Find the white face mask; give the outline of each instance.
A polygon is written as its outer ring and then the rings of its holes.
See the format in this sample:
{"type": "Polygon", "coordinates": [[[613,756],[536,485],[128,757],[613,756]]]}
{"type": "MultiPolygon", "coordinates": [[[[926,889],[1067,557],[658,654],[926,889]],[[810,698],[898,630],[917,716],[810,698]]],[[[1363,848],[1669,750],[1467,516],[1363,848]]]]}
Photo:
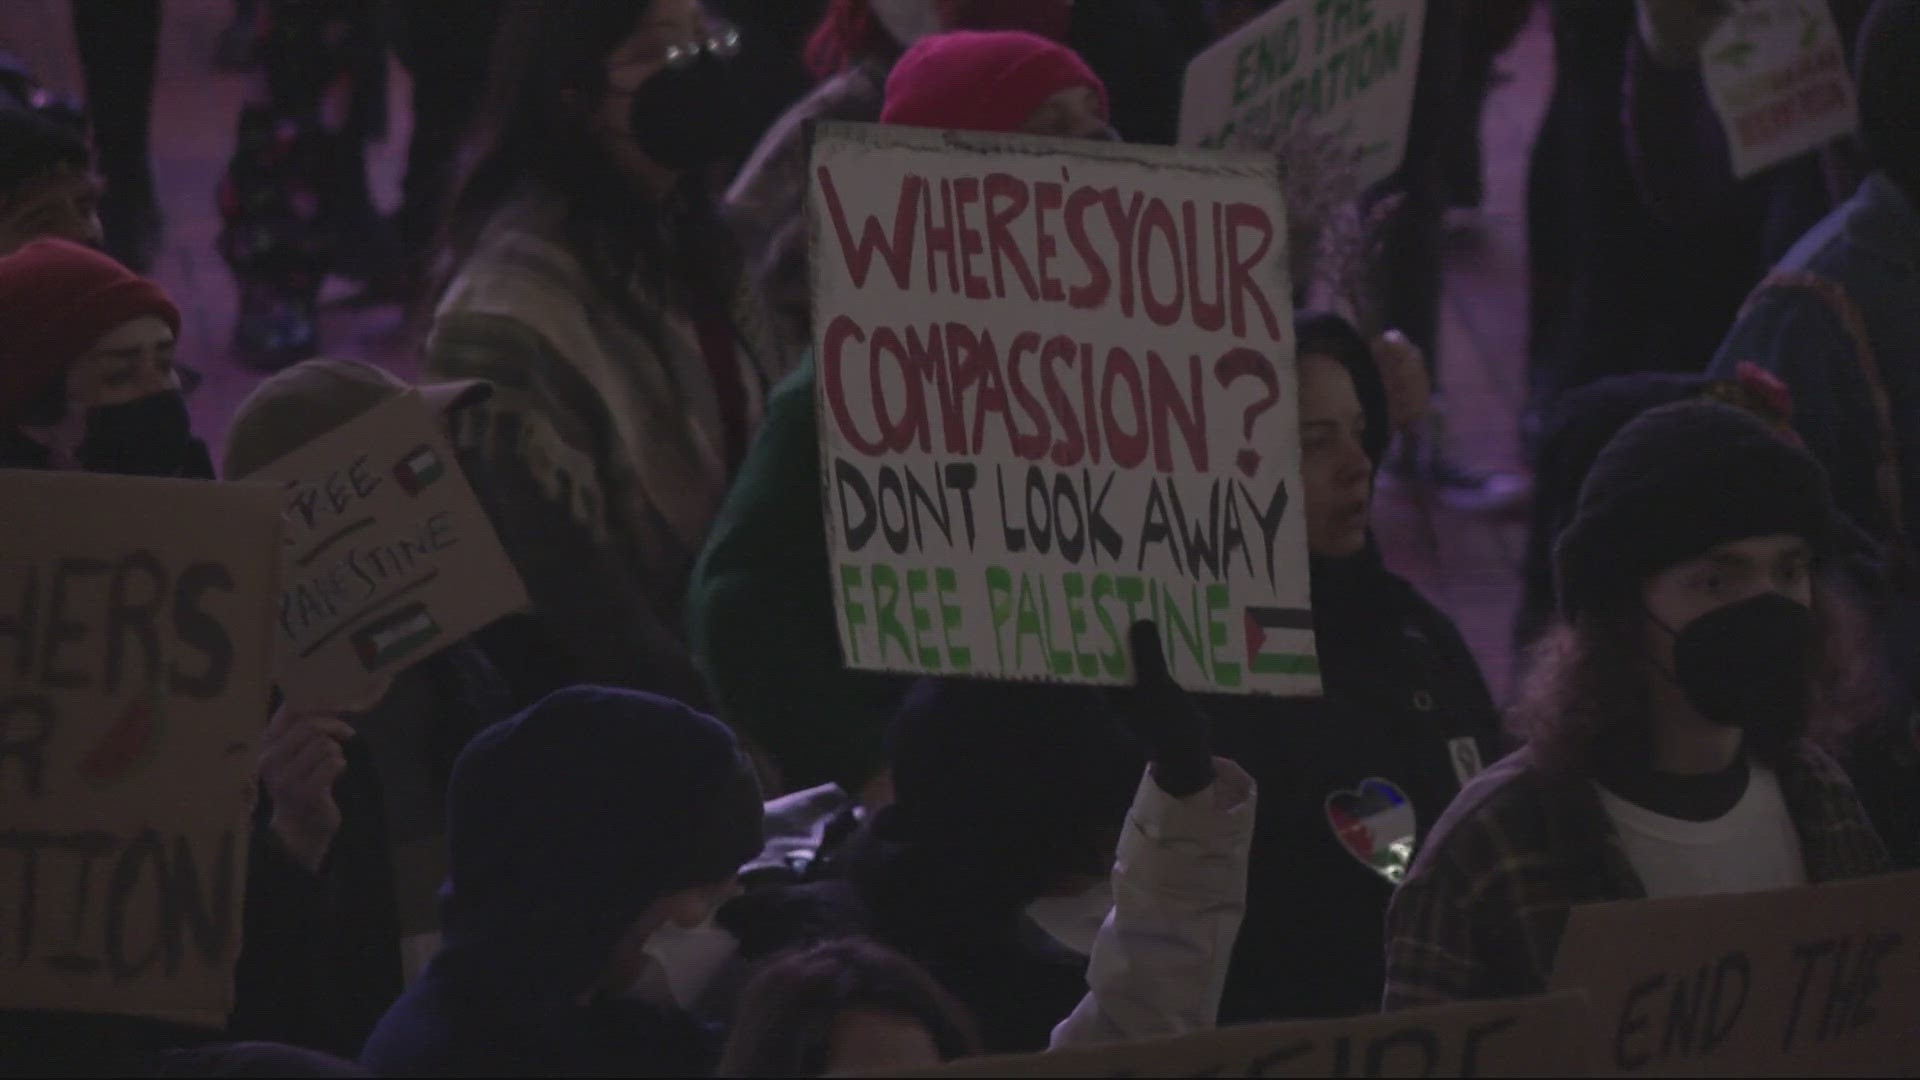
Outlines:
{"type": "Polygon", "coordinates": [[[643,950],[650,961],[649,970],[627,991],[627,995],[663,1005],[671,1003],[690,1010],[696,1005],[714,979],[738,949],[738,942],[731,933],[714,925],[710,919],[693,929],[684,929],[670,922],[657,929],[648,939],[643,950]]]}
{"type": "Polygon", "coordinates": [[[933,0],[869,0],[872,11],[892,37],[904,48],[912,45],[923,37],[938,33],[942,30],[933,0]]]}

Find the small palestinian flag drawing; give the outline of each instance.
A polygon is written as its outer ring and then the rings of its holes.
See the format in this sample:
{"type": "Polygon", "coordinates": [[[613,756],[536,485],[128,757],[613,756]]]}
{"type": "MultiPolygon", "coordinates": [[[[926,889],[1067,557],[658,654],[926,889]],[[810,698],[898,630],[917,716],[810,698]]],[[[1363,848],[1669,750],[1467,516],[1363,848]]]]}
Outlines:
{"type": "Polygon", "coordinates": [[[423,443],[405,455],[393,469],[394,478],[410,496],[416,495],[445,475],[445,465],[432,447],[423,443]]]}
{"type": "Polygon", "coordinates": [[[357,657],[369,672],[378,671],[439,636],[441,629],[423,604],[416,603],[368,624],[353,636],[353,646],[357,657]]]}
{"type": "Polygon", "coordinates": [[[1319,673],[1317,659],[1313,654],[1285,651],[1279,641],[1269,640],[1274,631],[1313,631],[1313,618],[1311,610],[1248,606],[1245,610],[1245,636],[1249,671],[1255,674],[1276,675],[1306,675],[1319,673]]]}

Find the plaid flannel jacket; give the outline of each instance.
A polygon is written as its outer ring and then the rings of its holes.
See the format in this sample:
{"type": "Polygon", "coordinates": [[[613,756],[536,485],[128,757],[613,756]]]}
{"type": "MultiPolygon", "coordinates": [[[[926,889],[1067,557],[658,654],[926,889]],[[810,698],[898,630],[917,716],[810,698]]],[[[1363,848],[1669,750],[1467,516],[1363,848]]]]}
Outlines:
{"type": "MultiPolygon", "coordinates": [[[[1393,899],[1388,916],[1385,1009],[1420,1007],[1465,1000],[1522,996],[1545,991],[1571,906],[1581,903],[1645,898],[1646,894],[1591,784],[1546,775],[1523,749],[1487,770],[1464,789],[1428,835],[1413,868],[1393,899]]],[[[1889,872],[1890,860],[1843,772],[1823,753],[1808,745],[1777,774],[1785,800],[1799,832],[1809,882],[1822,883],[1889,872]]]]}

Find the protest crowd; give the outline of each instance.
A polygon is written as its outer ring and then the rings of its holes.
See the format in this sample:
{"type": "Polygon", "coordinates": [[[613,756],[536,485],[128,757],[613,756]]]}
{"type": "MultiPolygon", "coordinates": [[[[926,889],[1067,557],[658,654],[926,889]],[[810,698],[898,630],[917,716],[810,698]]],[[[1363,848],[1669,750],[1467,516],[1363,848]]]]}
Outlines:
{"type": "Polygon", "coordinates": [[[351,1076],[1309,1075],[1920,1072],[1920,570],[1908,521],[1920,499],[1920,0],[1083,0],[235,0],[216,61],[253,81],[214,200],[221,234],[199,273],[232,275],[235,323],[208,328],[152,278],[167,229],[151,136],[160,34],[181,0],[70,0],[84,100],[45,88],[52,57],[0,52],[0,1075],[351,1076]],[[1481,108],[1528,20],[1550,23],[1556,69],[1530,166],[1526,476],[1465,461],[1439,340],[1446,222],[1482,202],[1481,108]],[[1512,693],[1494,687],[1454,618],[1388,565],[1373,507],[1384,488],[1528,522],[1512,693]],[[329,339],[321,295],[329,279],[418,313],[417,380],[329,339]],[[378,209],[368,152],[390,130],[389,54],[408,77],[411,120],[397,210],[378,209]],[[245,400],[213,430],[195,397],[218,364],[246,374],[245,400]]]}

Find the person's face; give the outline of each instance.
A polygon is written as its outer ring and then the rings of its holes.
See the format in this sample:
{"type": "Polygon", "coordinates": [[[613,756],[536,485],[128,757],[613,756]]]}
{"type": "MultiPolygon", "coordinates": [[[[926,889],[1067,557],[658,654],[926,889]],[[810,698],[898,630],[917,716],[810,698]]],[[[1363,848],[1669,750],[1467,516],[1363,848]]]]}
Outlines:
{"type": "Polygon", "coordinates": [[[77,415],[93,407],[123,404],[163,392],[181,389],[175,365],[175,342],[172,330],[159,318],[146,316],[121,325],[104,336],[67,372],[67,399],[70,412],[77,415]]]}
{"type": "Polygon", "coordinates": [[[1701,557],[1654,574],[1645,585],[1643,600],[1651,618],[1646,629],[1648,654],[1659,671],[1674,671],[1674,638],[1695,620],[1721,608],[1773,591],[1810,608],[1812,601],[1812,550],[1804,539],[1786,534],[1735,541],[1717,546],[1701,557]]]}
{"type": "Polygon", "coordinates": [[[596,122],[617,162],[641,151],[633,144],[632,110],[634,96],[645,83],[665,69],[669,50],[694,44],[704,38],[705,26],[701,11],[695,0],[653,0],[626,39],[612,51],[606,62],[606,89],[594,109],[596,122]]]}
{"type": "Polygon", "coordinates": [[[934,1037],[924,1024],[914,1019],[897,1014],[853,1009],[836,1017],[831,1037],[831,1049],[826,1071],[828,1075],[894,1074],[940,1064],[941,1059],[934,1037]]]}
{"type": "Polygon", "coordinates": [[[1370,523],[1372,464],[1364,448],[1366,416],[1350,376],[1339,362],[1322,354],[1302,355],[1298,367],[1301,397],[1302,466],[1309,547],[1312,555],[1335,558],[1354,555],[1364,548],[1370,523]]]}
{"type": "Polygon", "coordinates": [[[33,240],[52,238],[63,239],[96,248],[103,243],[103,232],[97,210],[101,190],[99,180],[89,173],[71,172],[25,184],[0,200],[0,257],[9,254],[33,240]]]}
{"type": "Polygon", "coordinates": [[[1100,95],[1090,87],[1078,86],[1062,90],[1052,95],[1031,114],[1021,129],[1023,133],[1048,137],[1110,140],[1114,138],[1100,95]]]}

